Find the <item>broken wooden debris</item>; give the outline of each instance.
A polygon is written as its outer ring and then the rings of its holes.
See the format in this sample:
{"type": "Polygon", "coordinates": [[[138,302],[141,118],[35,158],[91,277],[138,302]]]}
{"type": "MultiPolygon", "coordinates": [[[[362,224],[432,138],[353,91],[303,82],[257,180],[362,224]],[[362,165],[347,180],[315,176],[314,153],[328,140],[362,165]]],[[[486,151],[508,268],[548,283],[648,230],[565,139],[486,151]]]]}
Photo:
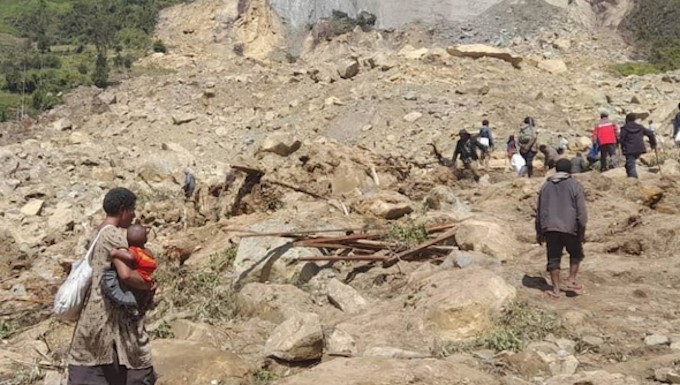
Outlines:
{"type": "Polygon", "coordinates": [[[316,248],[329,253],[328,255],[300,258],[299,261],[326,261],[330,262],[343,261],[359,261],[382,262],[384,267],[389,267],[401,260],[411,260],[423,257],[441,257],[456,249],[453,245],[444,244],[456,235],[457,221],[424,227],[429,239],[416,245],[408,245],[391,238],[389,230],[384,228],[370,229],[344,229],[310,230],[270,233],[258,233],[252,232],[244,234],[243,237],[276,237],[291,238],[293,247],[316,248]],[[340,233],[344,235],[333,236],[327,235],[331,233],[340,233]]]}

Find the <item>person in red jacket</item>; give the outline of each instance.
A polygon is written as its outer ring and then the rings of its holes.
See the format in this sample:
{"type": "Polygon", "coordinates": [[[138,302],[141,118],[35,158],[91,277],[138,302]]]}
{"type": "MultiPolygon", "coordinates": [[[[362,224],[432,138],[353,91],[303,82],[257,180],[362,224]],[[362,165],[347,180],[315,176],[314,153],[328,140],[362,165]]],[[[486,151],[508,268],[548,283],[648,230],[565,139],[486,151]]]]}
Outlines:
{"type": "Polygon", "coordinates": [[[600,172],[604,172],[609,168],[613,168],[613,158],[615,154],[617,146],[619,134],[619,128],[617,124],[610,120],[607,112],[602,112],[600,121],[597,126],[594,127],[592,138],[593,142],[598,144],[600,148],[600,172]],[[611,158],[612,167],[608,167],[607,162],[607,158],[611,158]]]}

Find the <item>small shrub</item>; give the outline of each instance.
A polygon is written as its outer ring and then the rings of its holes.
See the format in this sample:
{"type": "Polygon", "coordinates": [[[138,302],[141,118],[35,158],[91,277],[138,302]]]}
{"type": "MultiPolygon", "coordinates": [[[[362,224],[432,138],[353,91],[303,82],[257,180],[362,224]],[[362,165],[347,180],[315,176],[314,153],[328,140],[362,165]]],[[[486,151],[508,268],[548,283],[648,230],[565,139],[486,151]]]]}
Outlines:
{"type": "Polygon", "coordinates": [[[130,69],[132,68],[133,60],[133,58],[129,55],[125,57],[123,64],[125,68],[129,70],[130,69]]]}
{"type": "Polygon", "coordinates": [[[232,247],[210,256],[207,268],[201,269],[190,266],[179,266],[169,263],[161,263],[156,273],[155,278],[162,293],[163,300],[156,305],[157,313],[161,317],[168,312],[180,310],[189,310],[195,321],[215,324],[232,319],[235,315],[235,293],[225,273],[231,269],[236,256],[237,247],[232,247]]]}
{"type": "Polygon", "coordinates": [[[167,321],[163,320],[161,324],[154,330],[150,333],[151,337],[154,339],[171,339],[175,337],[170,324],[167,323],[167,321]]]}
{"type": "Polygon", "coordinates": [[[155,41],[154,40],[153,47],[154,52],[165,53],[168,51],[166,46],[162,40],[159,39],[155,41]]]}
{"type": "Polygon", "coordinates": [[[89,71],[87,64],[83,63],[79,63],[76,67],[77,71],[81,74],[83,75],[87,75],[89,71]]]}
{"type": "Polygon", "coordinates": [[[480,346],[497,351],[502,351],[506,350],[518,352],[522,350],[528,342],[539,341],[544,339],[550,334],[558,335],[564,333],[564,329],[557,315],[540,308],[530,308],[526,303],[520,302],[515,302],[504,311],[502,316],[495,327],[482,335],[478,338],[477,342],[480,346]]]}
{"type": "Polygon", "coordinates": [[[16,322],[4,320],[0,320],[0,340],[4,340],[9,338],[13,336],[17,331],[19,327],[16,323],[16,322]]]}
{"type": "Polygon", "coordinates": [[[266,369],[259,369],[252,373],[252,379],[256,385],[263,385],[268,384],[281,378],[280,376],[266,369]]]}
{"type": "Polygon", "coordinates": [[[641,76],[660,73],[659,68],[655,65],[651,63],[643,62],[638,63],[636,62],[630,62],[628,63],[621,63],[612,65],[611,68],[612,71],[619,74],[623,76],[628,76],[632,75],[641,76]]]}
{"type": "Polygon", "coordinates": [[[240,44],[235,44],[233,48],[234,52],[239,56],[244,56],[245,46],[243,43],[238,43],[240,44]]]}
{"type": "Polygon", "coordinates": [[[405,226],[393,225],[389,229],[387,237],[390,242],[398,243],[401,248],[409,248],[421,244],[429,239],[427,230],[423,224],[410,224],[405,226]]]}

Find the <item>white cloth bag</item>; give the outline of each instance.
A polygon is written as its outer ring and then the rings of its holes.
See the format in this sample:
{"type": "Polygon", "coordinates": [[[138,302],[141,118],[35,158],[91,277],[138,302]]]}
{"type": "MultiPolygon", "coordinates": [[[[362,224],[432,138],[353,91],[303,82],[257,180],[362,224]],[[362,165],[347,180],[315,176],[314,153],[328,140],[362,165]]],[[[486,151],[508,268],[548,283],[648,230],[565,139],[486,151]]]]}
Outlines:
{"type": "Polygon", "coordinates": [[[89,248],[86,255],[80,260],[74,263],[70,273],[65,281],[61,286],[56,294],[53,309],[55,316],[63,320],[74,321],[78,319],[83,306],[85,298],[92,282],[92,269],[90,264],[90,260],[95,247],[102,232],[108,228],[115,226],[107,225],[99,231],[89,248]]]}

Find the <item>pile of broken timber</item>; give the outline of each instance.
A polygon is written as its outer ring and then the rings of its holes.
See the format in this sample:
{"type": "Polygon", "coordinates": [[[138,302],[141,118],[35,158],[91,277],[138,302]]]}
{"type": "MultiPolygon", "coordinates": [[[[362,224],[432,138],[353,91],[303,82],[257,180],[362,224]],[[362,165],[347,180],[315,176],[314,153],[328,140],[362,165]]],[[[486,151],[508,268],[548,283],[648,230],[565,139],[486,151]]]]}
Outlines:
{"type": "Polygon", "coordinates": [[[363,261],[382,262],[384,267],[389,267],[401,260],[412,260],[426,257],[447,255],[455,248],[444,244],[456,235],[457,223],[452,222],[425,227],[429,238],[429,239],[419,245],[408,247],[389,239],[389,231],[382,229],[371,231],[367,231],[360,229],[349,229],[319,230],[273,233],[249,233],[242,237],[282,237],[292,239],[293,247],[316,248],[325,252],[334,251],[328,255],[313,257],[300,258],[299,261],[363,261]],[[342,232],[347,235],[341,236],[328,236],[323,234],[342,232]]]}

